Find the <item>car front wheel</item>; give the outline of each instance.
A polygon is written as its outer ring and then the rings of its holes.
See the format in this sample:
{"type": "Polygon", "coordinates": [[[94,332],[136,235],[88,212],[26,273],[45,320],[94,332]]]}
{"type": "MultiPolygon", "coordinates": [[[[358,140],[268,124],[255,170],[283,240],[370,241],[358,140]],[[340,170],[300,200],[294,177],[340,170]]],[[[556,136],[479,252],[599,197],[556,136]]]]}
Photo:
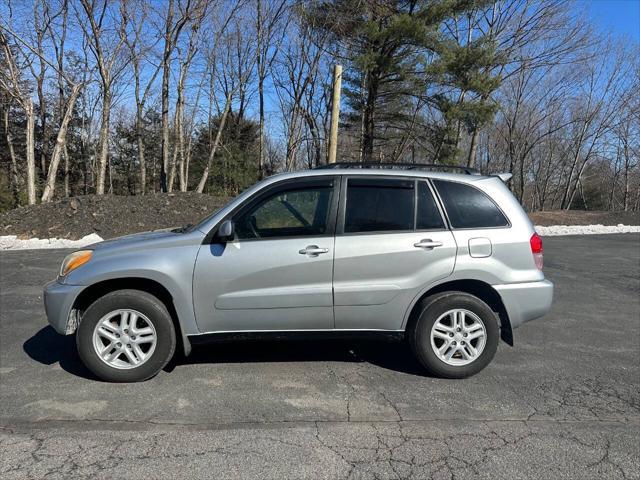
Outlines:
{"type": "Polygon", "coordinates": [[[176,338],[172,320],[164,304],[156,297],[146,292],[135,290],[119,290],[107,294],[95,301],[84,313],[76,334],[77,347],[80,356],[86,367],[103,380],[115,382],[135,382],[145,380],[155,375],[164,367],[174,354],[176,343],[176,338]]]}
{"type": "Polygon", "coordinates": [[[425,299],[420,306],[420,312],[409,333],[409,340],[415,356],[429,373],[444,378],[466,378],[479,372],[490,363],[496,353],[499,336],[499,327],[496,315],[487,304],[475,296],[461,292],[444,292],[425,299]]]}

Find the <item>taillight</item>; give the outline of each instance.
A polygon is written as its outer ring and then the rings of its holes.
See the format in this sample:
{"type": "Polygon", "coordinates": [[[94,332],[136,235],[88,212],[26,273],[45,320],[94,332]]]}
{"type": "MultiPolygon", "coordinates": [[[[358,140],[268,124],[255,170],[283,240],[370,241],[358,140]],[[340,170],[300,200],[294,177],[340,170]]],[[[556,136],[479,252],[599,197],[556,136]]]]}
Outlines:
{"type": "Polygon", "coordinates": [[[536,266],[541,271],[543,267],[543,243],[541,237],[535,232],[530,239],[530,243],[531,249],[534,259],[536,266]]]}

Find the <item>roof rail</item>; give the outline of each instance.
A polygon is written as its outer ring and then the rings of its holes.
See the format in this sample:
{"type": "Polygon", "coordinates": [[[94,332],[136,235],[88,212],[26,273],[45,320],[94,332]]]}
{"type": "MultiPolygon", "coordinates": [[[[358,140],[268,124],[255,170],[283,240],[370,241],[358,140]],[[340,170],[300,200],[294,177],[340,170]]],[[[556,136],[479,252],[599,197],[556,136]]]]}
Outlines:
{"type": "Polygon", "coordinates": [[[473,175],[480,175],[479,171],[473,168],[459,165],[431,164],[409,163],[369,162],[338,162],[315,167],[314,170],[319,169],[339,169],[343,168],[368,169],[388,169],[411,170],[428,170],[432,171],[443,170],[454,170],[463,172],[464,174],[473,175]]]}

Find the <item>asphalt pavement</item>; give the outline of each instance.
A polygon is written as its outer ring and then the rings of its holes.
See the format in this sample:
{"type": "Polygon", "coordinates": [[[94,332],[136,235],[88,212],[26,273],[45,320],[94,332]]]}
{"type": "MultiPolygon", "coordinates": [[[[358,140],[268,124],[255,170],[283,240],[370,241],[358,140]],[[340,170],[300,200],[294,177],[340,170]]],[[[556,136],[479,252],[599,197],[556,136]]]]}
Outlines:
{"type": "Polygon", "coordinates": [[[198,347],[190,357],[177,359],[156,377],[142,384],[115,385],[98,381],[80,364],[73,337],[58,336],[47,324],[42,304],[42,284],[54,277],[66,250],[0,252],[0,477],[5,480],[17,478],[176,478],[342,479],[413,478],[623,479],[640,478],[640,234],[545,238],[545,273],[556,285],[553,310],[547,317],[527,323],[515,332],[515,348],[502,343],[492,364],[474,378],[455,381],[426,377],[402,343],[361,341],[307,341],[226,343],[198,347]]]}

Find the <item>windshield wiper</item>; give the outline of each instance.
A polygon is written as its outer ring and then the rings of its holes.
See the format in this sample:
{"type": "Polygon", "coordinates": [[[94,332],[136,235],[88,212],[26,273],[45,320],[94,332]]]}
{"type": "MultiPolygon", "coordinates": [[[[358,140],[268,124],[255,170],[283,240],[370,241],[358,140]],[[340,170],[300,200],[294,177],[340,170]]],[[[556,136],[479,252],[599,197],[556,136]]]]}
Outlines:
{"type": "Polygon", "coordinates": [[[171,230],[171,232],[176,233],[184,233],[189,230],[194,226],[194,225],[190,223],[188,224],[171,230]]]}

